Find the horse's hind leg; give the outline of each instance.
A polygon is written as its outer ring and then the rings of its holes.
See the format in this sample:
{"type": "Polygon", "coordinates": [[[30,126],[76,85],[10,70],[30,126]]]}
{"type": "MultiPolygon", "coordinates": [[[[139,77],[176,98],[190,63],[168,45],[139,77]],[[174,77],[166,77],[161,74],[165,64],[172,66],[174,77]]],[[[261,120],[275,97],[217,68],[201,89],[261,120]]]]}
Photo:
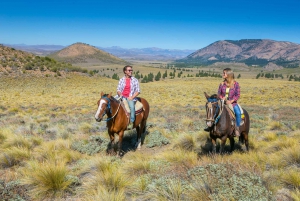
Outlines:
{"type": "Polygon", "coordinates": [[[145,129],[146,123],[146,121],[142,121],[139,126],[136,127],[137,135],[137,141],[135,146],[137,150],[140,150],[141,149],[142,141],[141,139],[142,133],[145,129]]]}
{"type": "Polygon", "coordinates": [[[249,151],[249,146],[248,133],[243,133],[245,143],[246,151],[249,151]]]}

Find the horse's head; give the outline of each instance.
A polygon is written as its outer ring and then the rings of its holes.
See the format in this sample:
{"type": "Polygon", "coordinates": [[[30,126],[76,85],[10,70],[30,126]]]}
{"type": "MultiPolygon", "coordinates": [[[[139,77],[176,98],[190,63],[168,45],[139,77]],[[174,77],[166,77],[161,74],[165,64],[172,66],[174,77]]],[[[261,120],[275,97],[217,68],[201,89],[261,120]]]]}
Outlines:
{"type": "Polygon", "coordinates": [[[105,114],[111,113],[111,105],[110,103],[111,93],[109,94],[104,94],[102,91],[101,93],[101,97],[99,101],[98,99],[97,105],[98,103],[98,108],[96,114],[95,113],[95,118],[97,122],[100,122],[105,114]]]}
{"type": "Polygon", "coordinates": [[[218,99],[216,94],[214,94],[211,96],[207,95],[205,91],[204,93],[207,100],[205,107],[206,107],[206,123],[208,127],[214,126],[213,125],[218,112],[218,99]]]}

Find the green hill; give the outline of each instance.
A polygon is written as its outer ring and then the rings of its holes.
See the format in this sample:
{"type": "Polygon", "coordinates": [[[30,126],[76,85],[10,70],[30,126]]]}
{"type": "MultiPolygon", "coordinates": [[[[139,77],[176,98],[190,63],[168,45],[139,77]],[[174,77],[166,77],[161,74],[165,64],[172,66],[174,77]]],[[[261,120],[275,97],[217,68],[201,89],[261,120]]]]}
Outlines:
{"type": "Polygon", "coordinates": [[[55,73],[60,75],[59,71],[69,72],[72,71],[83,72],[87,71],[81,68],[73,66],[71,63],[61,62],[55,60],[55,59],[47,57],[37,56],[33,54],[23,51],[17,50],[13,48],[2,45],[0,45],[0,75],[20,75],[28,73],[33,74],[51,74],[55,73]]]}

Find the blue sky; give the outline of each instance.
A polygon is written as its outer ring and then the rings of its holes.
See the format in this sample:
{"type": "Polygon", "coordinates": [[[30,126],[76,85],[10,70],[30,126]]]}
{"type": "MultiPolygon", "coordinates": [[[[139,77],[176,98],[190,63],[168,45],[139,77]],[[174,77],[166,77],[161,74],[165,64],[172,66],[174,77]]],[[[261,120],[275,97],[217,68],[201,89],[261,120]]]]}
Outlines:
{"type": "Polygon", "coordinates": [[[300,44],[300,0],[294,0],[262,0],[258,1],[254,0],[187,0],[183,1],[169,0],[129,0],[125,1],[113,0],[87,0],[83,1],[77,0],[50,0],[39,1],[31,0],[1,0],[0,5],[0,44],[55,45],[70,45],[77,42],[81,42],[96,46],[104,47],[119,46],[125,48],[139,48],[154,47],[170,49],[200,49],[218,40],[261,39],[270,39],[280,41],[288,41],[300,44]]]}

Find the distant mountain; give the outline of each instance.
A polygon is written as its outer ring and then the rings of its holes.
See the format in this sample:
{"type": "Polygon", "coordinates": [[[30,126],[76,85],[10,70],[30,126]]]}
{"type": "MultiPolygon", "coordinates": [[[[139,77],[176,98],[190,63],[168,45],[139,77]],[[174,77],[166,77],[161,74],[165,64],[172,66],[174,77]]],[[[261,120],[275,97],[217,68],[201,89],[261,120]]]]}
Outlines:
{"type": "MultiPolygon", "coordinates": [[[[99,49],[109,53],[118,57],[125,60],[150,60],[148,61],[157,60],[172,60],[181,59],[196,51],[189,49],[184,50],[176,49],[165,49],[153,47],[149,48],[124,48],[117,46],[113,46],[111,47],[96,47],[99,49]]],[[[14,44],[5,44],[5,46],[12,47],[16,49],[32,53],[36,55],[45,56],[61,50],[67,46],[55,45],[36,45],[14,44]]]]}
{"type": "Polygon", "coordinates": [[[264,66],[280,66],[289,68],[298,67],[300,63],[300,45],[295,43],[278,41],[263,39],[244,39],[242,40],[224,40],[215,42],[199,50],[194,52],[183,59],[176,61],[178,62],[191,63],[205,65],[209,65],[218,62],[235,62],[244,63],[249,66],[253,65],[264,66]]]}
{"type": "Polygon", "coordinates": [[[196,50],[191,50],[167,49],[163,49],[154,47],[148,48],[132,48],[128,49],[119,47],[118,46],[114,46],[112,47],[108,47],[106,48],[102,47],[98,47],[98,48],[117,56],[126,60],[174,60],[183,58],[190,54],[194,52],[196,50]]]}
{"type": "Polygon", "coordinates": [[[20,50],[32,53],[33,54],[41,56],[45,56],[59,50],[63,49],[66,46],[56,45],[34,45],[16,44],[12,44],[14,45],[8,44],[3,44],[6,46],[14,48],[18,50],[20,50]]]}
{"type": "Polygon", "coordinates": [[[99,49],[93,46],[83,43],[76,43],[62,49],[47,56],[49,57],[60,61],[71,63],[108,63],[123,64],[127,64],[128,62],[109,53],[99,49]]]}

